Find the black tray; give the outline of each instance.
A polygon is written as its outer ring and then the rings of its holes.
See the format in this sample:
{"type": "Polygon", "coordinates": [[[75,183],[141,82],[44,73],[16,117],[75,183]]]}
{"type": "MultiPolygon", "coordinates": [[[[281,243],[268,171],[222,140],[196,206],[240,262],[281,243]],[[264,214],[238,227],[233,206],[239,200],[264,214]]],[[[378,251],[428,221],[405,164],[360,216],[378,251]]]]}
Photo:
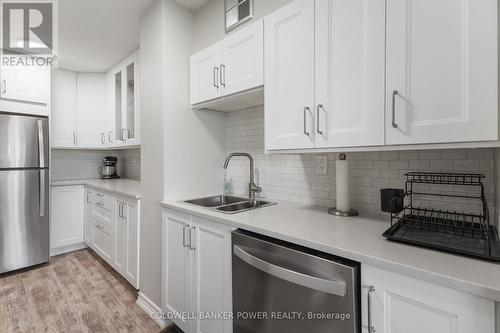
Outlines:
{"type": "MultiPolygon", "coordinates": [[[[415,225],[415,216],[406,216],[399,217],[399,220],[383,233],[383,236],[392,241],[414,245],[418,246],[481,259],[496,262],[500,262],[500,243],[496,227],[490,225],[487,239],[465,235],[459,233],[447,232],[444,230],[436,231],[431,225],[428,229],[415,225]]],[[[477,227],[478,231],[480,227],[478,223],[477,227]]]]}

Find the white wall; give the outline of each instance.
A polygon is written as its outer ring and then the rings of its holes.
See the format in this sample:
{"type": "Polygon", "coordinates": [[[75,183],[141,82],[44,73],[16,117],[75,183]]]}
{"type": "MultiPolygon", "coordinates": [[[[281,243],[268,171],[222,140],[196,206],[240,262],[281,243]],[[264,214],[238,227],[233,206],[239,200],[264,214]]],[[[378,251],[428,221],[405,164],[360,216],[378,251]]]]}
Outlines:
{"type": "MultiPolygon", "coordinates": [[[[210,0],[196,12],[195,19],[195,51],[199,51],[221,39],[226,35],[224,24],[224,0],[210,0]]],[[[247,24],[249,24],[257,19],[261,18],[293,0],[254,0],[254,19],[253,19],[232,31],[230,32],[236,31],[247,24]]]]}
{"type": "Polygon", "coordinates": [[[157,305],[161,306],[161,209],[159,204],[164,198],[176,200],[221,192],[223,175],[222,165],[225,155],[225,117],[222,113],[192,110],[189,103],[189,56],[193,53],[195,20],[193,12],[180,5],[174,0],[159,0],[144,16],[141,24],[140,53],[141,131],[142,135],[141,168],[142,222],[141,231],[141,291],[157,305]]]}
{"type": "Polygon", "coordinates": [[[164,191],[166,199],[175,199],[190,198],[221,193],[222,189],[223,170],[222,166],[225,156],[225,117],[224,113],[203,110],[199,111],[192,110],[189,103],[189,57],[193,52],[194,30],[195,22],[193,14],[188,12],[174,1],[166,1],[165,38],[166,42],[165,57],[165,83],[164,96],[165,114],[164,123],[165,175],[165,187],[164,191]]]}
{"type": "Polygon", "coordinates": [[[158,1],[144,16],[141,23],[140,40],[140,68],[141,78],[139,82],[139,87],[141,95],[140,103],[141,117],[141,157],[142,161],[141,176],[141,244],[140,290],[157,305],[161,305],[161,211],[159,203],[163,198],[163,83],[163,60],[164,56],[163,49],[164,42],[163,21],[163,15],[164,1],[158,1]]]}

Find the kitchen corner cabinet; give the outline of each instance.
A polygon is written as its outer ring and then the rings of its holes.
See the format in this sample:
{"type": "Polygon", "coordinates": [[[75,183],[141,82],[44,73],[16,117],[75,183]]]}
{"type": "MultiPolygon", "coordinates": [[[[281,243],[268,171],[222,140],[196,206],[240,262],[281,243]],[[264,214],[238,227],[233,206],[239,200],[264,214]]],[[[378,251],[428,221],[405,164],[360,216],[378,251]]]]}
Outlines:
{"type": "Polygon", "coordinates": [[[51,192],[52,196],[51,200],[50,229],[50,246],[52,251],[59,252],[61,248],[73,246],[83,243],[84,215],[84,186],[60,186],[58,187],[52,187],[51,192]]]}
{"type": "Polygon", "coordinates": [[[409,144],[498,140],[498,0],[466,1],[443,0],[387,0],[387,71],[386,112],[387,144],[409,144]]]}
{"type": "Polygon", "coordinates": [[[190,102],[194,106],[216,99],[226,97],[260,87],[264,84],[263,41],[263,21],[259,20],[246,27],[231,34],[222,40],[190,57],[190,102]]]}
{"type": "Polygon", "coordinates": [[[385,0],[368,1],[354,0],[296,0],[271,14],[265,18],[265,105],[266,149],[271,150],[384,145],[384,91],[385,35],[385,0]]]}
{"type": "Polygon", "coordinates": [[[108,105],[111,110],[107,119],[106,139],[108,145],[116,146],[125,145],[136,145],[140,144],[139,106],[139,87],[138,83],[139,73],[139,51],[134,52],[114,68],[107,73],[106,77],[108,96],[108,105]]]}
{"type": "MultiPolygon", "coordinates": [[[[164,221],[163,226],[163,287],[162,308],[165,313],[180,314],[189,312],[194,313],[223,313],[232,311],[231,270],[231,228],[203,219],[178,212],[174,210],[164,209],[163,214],[164,221]]],[[[174,316],[173,322],[187,333],[232,333],[232,320],[195,319],[174,316]]]]}
{"type": "Polygon", "coordinates": [[[138,50],[108,73],[78,73],[62,69],[53,70],[52,91],[51,144],[52,148],[109,148],[135,146],[140,145],[140,126],[138,81],[139,77],[138,64],[138,50]]]}
{"type": "Polygon", "coordinates": [[[495,303],[489,300],[444,287],[366,265],[365,264],[362,268],[362,319],[363,333],[423,333],[469,333],[473,332],[490,333],[495,333],[495,303]],[[368,331],[368,313],[370,317],[372,329],[368,331]]]}

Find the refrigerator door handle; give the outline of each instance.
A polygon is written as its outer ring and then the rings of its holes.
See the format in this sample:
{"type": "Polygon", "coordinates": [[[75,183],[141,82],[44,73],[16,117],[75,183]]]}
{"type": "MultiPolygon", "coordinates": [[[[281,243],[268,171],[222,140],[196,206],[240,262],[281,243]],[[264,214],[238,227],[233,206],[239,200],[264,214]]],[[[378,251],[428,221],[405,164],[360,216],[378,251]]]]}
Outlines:
{"type": "Polygon", "coordinates": [[[39,214],[41,217],[45,216],[45,186],[46,188],[45,172],[46,170],[41,169],[43,170],[39,170],[40,178],[39,197],[39,214]]]}
{"type": "Polygon", "coordinates": [[[44,140],[43,123],[41,119],[37,120],[38,126],[38,140],[39,146],[38,144],[39,152],[39,164],[40,168],[44,168],[45,166],[45,153],[44,140]]]}

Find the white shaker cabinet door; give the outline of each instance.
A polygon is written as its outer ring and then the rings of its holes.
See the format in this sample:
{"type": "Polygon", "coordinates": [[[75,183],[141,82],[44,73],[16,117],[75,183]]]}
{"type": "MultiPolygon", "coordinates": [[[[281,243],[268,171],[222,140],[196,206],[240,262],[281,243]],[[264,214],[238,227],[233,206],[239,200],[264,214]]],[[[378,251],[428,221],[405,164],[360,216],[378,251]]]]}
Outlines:
{"type": "Polygon", "coordinates": [[[51,249],[53,249],[78,244],[83,242],[84,214],[84,190],[83,186],[61,186],[59,187],[52,187],[51,210],[51,225],[50,229],[51,239],[51,249]]]}
{"type": "Polygon", "coordinates": [[[77,146],[77,104],[76,92],[77,86],[76,77],[76,73],[68,70],[60,69],[52,71],[51,81],[52,85],[51,93],[52,97],[51,124],[51,146],[64,148],[77,146]]]}
{"type": "Polygon", "coordinates": [[[223,96],[237,93],[264,85],[264,60],[263,21],[260,20],[245,28],[232,34],[220,42],[222,55],[220,70],[220,79],[223,96]]]}
{"type": "Polygon", "coordinates": [[[220,44],[214,44],[214,45],[206,49],[195,54],[190,57],[190,103],[193,105],[214,99],[222,96],[222,88],[220,80],[220,69],[221,61],[220,44]]]}
{"type": "MultiPolygon", "coordinates": [[[[193,217],[193,221],[196,226],[190,230],[190,241],[195,252],[194,267],[194,279],[195,283],[194,288],[196,292],[196,313],[228,313],[232,311],[232,302],[231,249],[231,231],[220,227],[214,227],[211,222],[193,217]]],[[[219,319],[198,319],[195,333],[232,333],[232,321],[219,319]]]]}
{"type": "Polygon", "coordinates": [[[387,0],[387,67],[386,114],[387,144],[412,144],[498,140],[498,0],[387,0]]]}
{"type": "Polygon", "coordinates": [[[384,145],[385,70],[385,0],[316,0],[316,45],[315,60],[316,67],[315,102],[316,124],[315,143],[317,148],[384,145]]]}
{"type": "Polygon", "coordinates": [[[105,75],[100,73],[77,73],[77,88],[78,142],[78,147],[92,148],[103,147],[106,143],[108,132],[106,121],[108,110],[106,107],[105,88],[105,75]]]}
{"type": "Polygon", "coordinates": [[[30,65],[30,66],[21,64],[12,66],[1,63],[0,74],[2,80],[1,95],[0,93],[1,98],[9,99],[33,103],[46,104],[48,97],[47,95],[49,90],[49,67],[47,66],[30,65]]]}
{"type": "Polygon", "coordinates": [[[268,15],[264,20],[265,59],[265,138],[267,150],[314,148],[314,49],[315,29],[314,18],[315,14],[314,1],[308,0],[297,0],[268,15]]]}
{"type": "Polygon", "coordinates": [[[383,270],[370,266],[362,266],[362,299],[363,333],[368,333],[368,311],[371,315],[372,333],[470,333],[474,332],[489,333],[495,333],[495,306],[494,302],[483,298],[402,275],[383,270]],[[370,285],[374,288],[368,297],[370,285]],[[371,301],[371,307],[367,306],[369,297],[371,301]]]}
{"type": "Polygon", "coordinates": [[[166,280],[163,289],[164,294],[162,301],[164,312],[172,314],[174,323],[185,332],[192,332],[194,322],[181,314],[192,311],[194,302],[194,293],[192,289],[193,282],[192,277],[192,260],[194,251],[189,248],[188,232],[191,227],[191,217],[174,211],[170,211],[164,215],[164,239],[165,239],[163,252],[165,256],[163,260],[164,277],[166,280]]]}

